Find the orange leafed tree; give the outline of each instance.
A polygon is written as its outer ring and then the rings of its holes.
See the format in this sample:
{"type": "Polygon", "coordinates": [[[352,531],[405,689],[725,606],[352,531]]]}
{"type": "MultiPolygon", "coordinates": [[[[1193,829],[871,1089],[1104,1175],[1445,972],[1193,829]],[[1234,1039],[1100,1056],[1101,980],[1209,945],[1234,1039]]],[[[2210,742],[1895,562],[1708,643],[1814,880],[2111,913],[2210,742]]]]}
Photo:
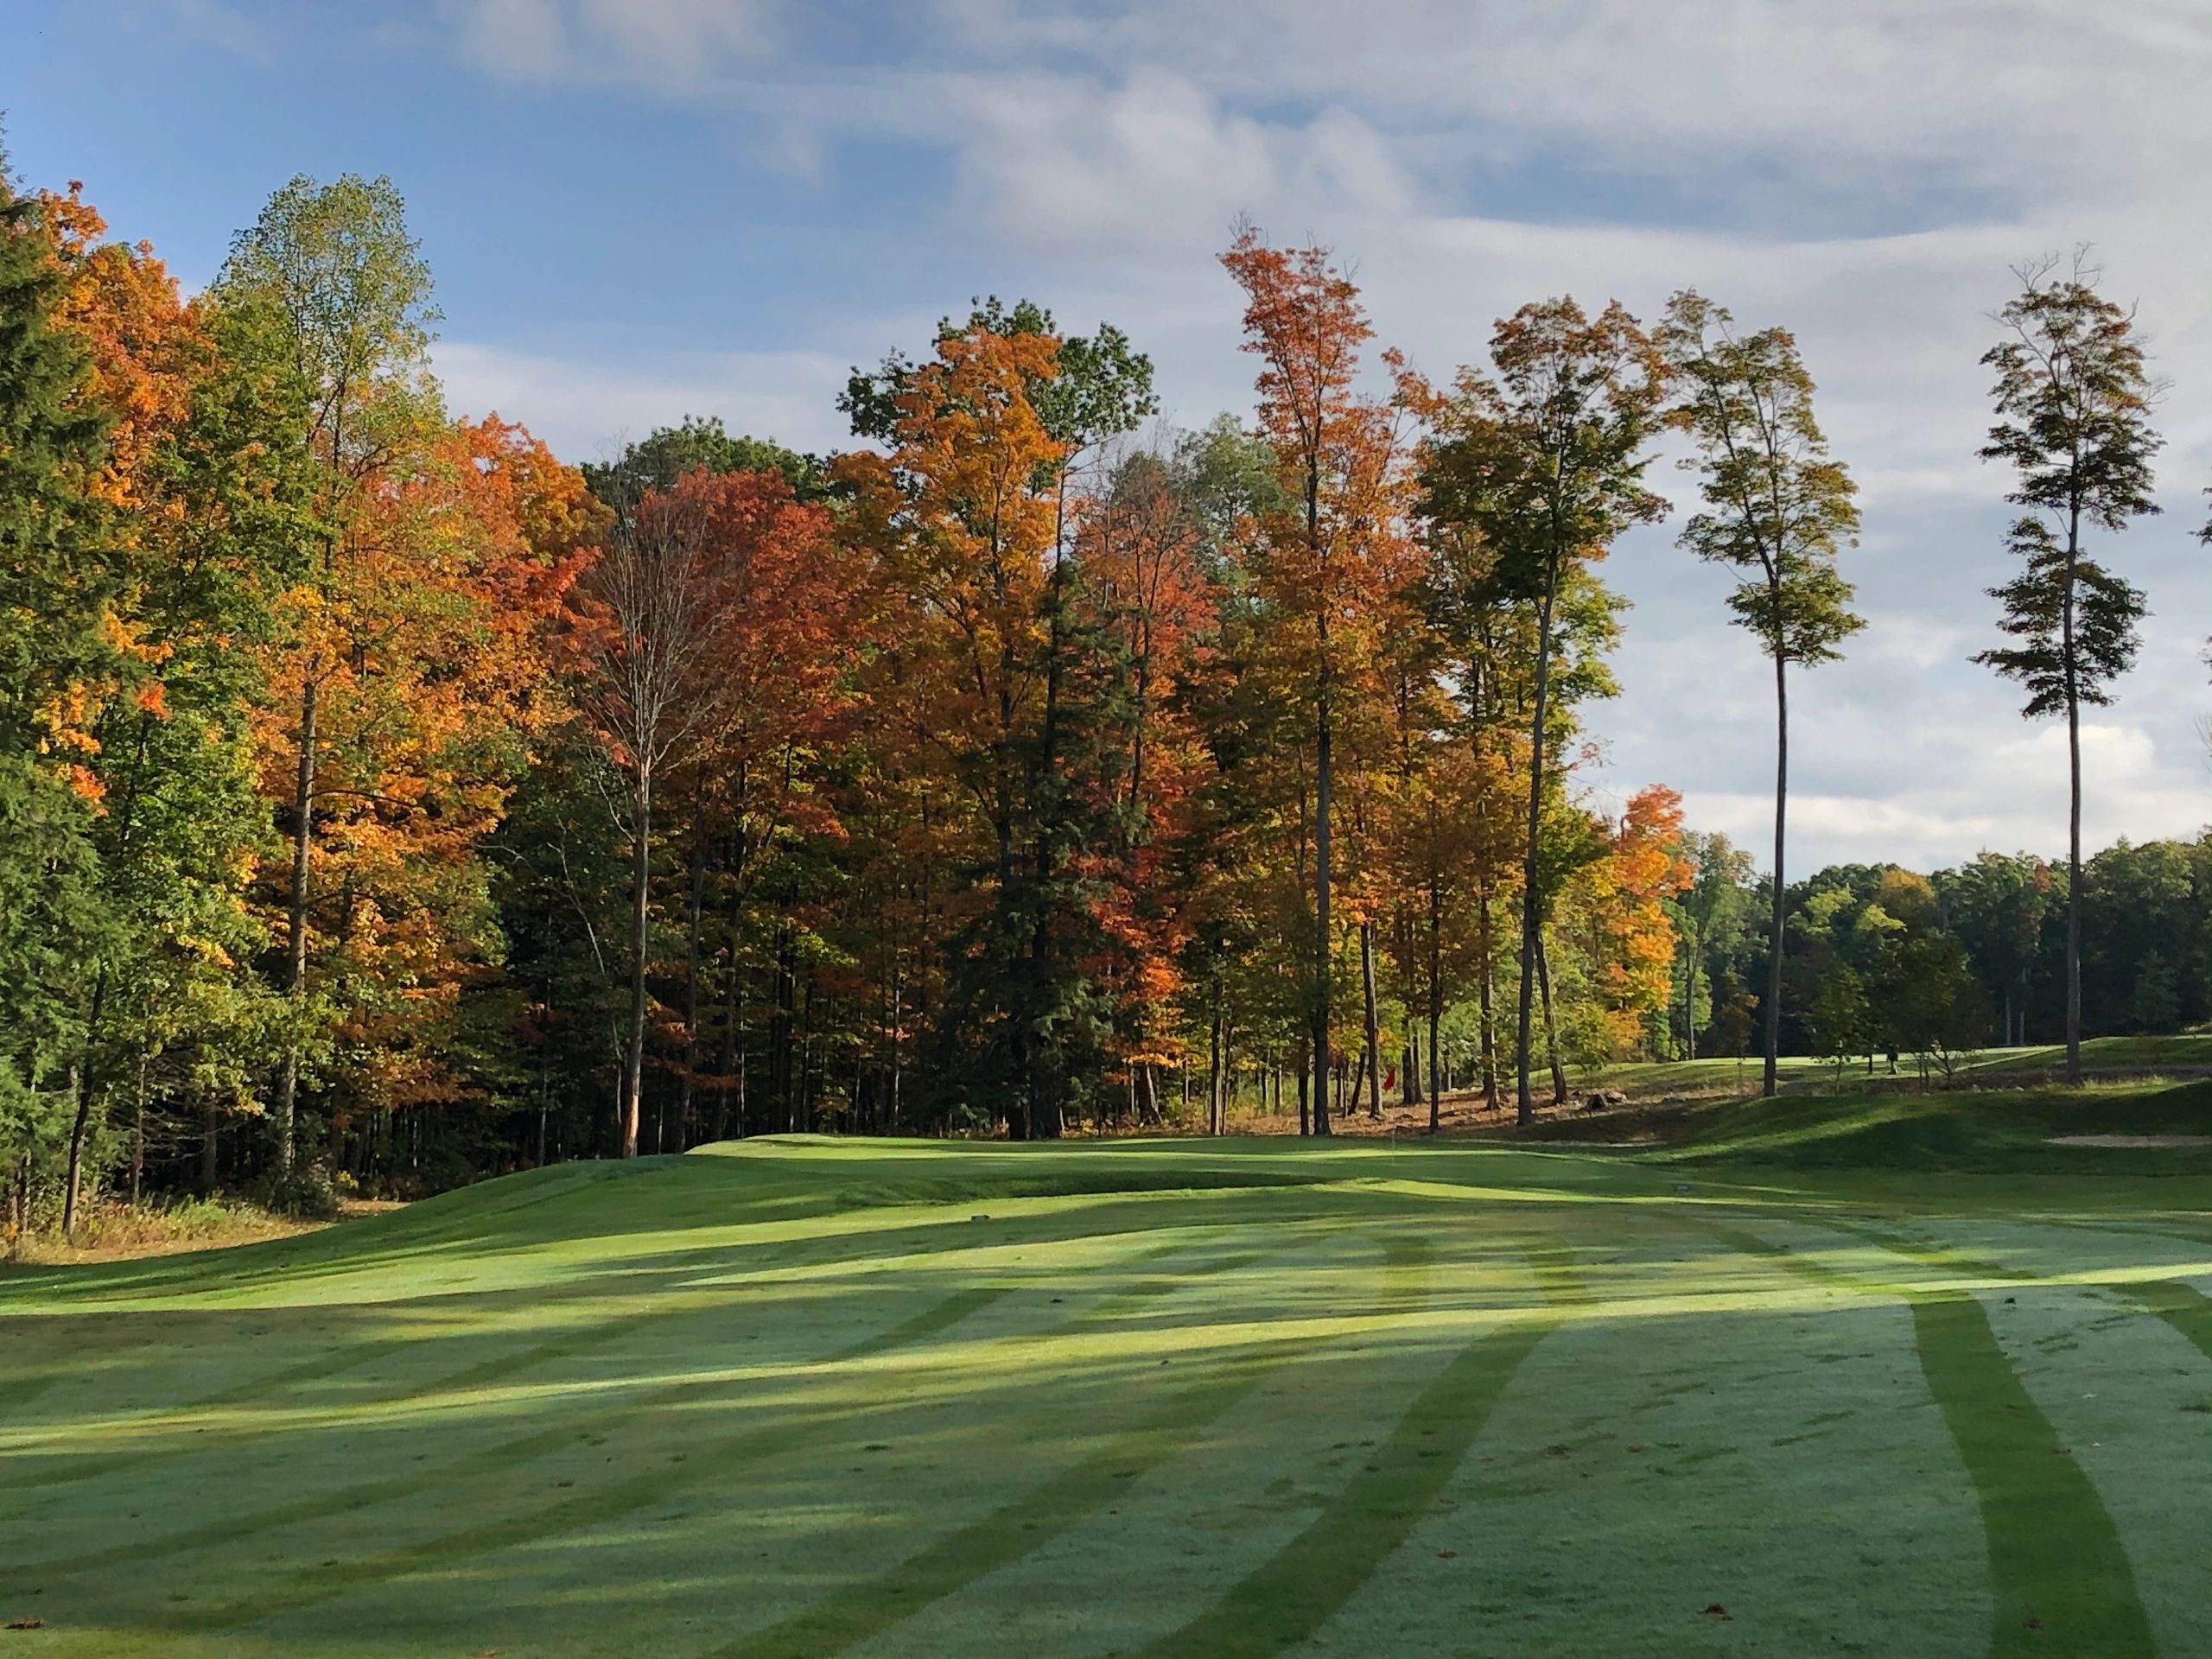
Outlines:
{"type": "Polygon", "coordinates": [[[1649,1018],[1666,1010],[1671,996],[1676,935],[1664,902],[1688,890],[1695,878],[1695,867],[1684,852],[1682,803],[1676,791],[1655,784],[1630,797],[1611,830],[1603,855],[1586,867],[1580,878],[1596,982],[1594,988],[1614,1053],[1629,1053],[1642,1041],[1649,1018]]]}
{"type": "Polygon", "coordinates": [[[841,473],[855,491],[857,533],[884,550],[887,578],[904,612],[888,642],[893,669],[907,687],[905,728],[918,742],[938,753],[988,818],[1001,886],[1014,878],[1021,733],[1033,721],[1040,690],[1046,563],[1058,531],[1052,472],[1062,454],[1029,397],[1028,386],[1054,376],[1057,341],[1046,336],[997,334],[979,328],[938,342],[937,361],[918,366],[897,397],[896,447],[888,457],[861,453],[843,458],[841,473]]]}
{"type": "Polygon", "coordinates": [[[880,559],[887,599],[868,678],[880,721],[876,739],[902,757],[902,771],[937,772],[962,799],[963,861],[986,878],[963,882],[946,921],[976,941],[977,990],[968,1017],[985,1066],[1004,1084],[1001,1107],[1014,1133],[1052,1133],[1057,1109],[1039,1097],[1033,1033],[1016,1003],[1036,931],[1020,909],[1033,800],[1034,741],[1045,717],[1050,669],[1049,568],[1059,532],[1058,490],[1065,446],[1051,435],[1031,393],[1057,377],[1058,340],[1046,334],[999,333],[979,325],[938,341],[934,359],[914,367],[897,391],[889,454],[859,453],[841,458],[837,474],[853,499],[848,533],[880,559]]]}
{"type": "Polygon", "coordinates": [[[467,1094],[442,1042],[464,985],[483,971],[488,925],[474,852],[498,822],[535,735],[553,715],[546,638],[590,514],[580,477],[522,429],[493,417],[441,426],[360,494],[340,549],[316,580],[286,596],[290,628],[270,659],[261,743],[266,792],[281,801],[294,791],[299,770],[297,711],[312,690],[315,717],[314,834],[309,840],[304,949],[343,989],[328,1011],[337,1033],[363,1064],[342,1081],[332,1118],[467,1094]]]}
{"type": "MultiPolygon", "coordinates": [[[[53,706],[48,721],[53,751],[89,758],[101,747],[93,731],[110,702],[126,693],[156,713],[163,706],[157,667],[172,650],[144,609],[145,561],[170,550],[156,545],[184,512],[184,503],[161,474],[164,448],[189,414],[195,381],[207,372],[208,344],[200,319],[150,245],[103,242],[106,223],[73,180],[66,194],[40,192],[38,225],[67,280],[52,321],[82,346],[89,366],[81,394],[107,421],[105,462],[97,476],[84,480],[86,493],[110,510],[106,522],[117,545],[109,568],[110,588],[99,596],[111,656],[106,674],[76,683],[53,706]]],[[[98,765],[78,765],[71,773],[79,791],[98,799],[108,782],[98,765]]]]}
{"type": "MultiPolygon", "coordinates": [[[[1400,406],[1360,391],[1361,350],[1373,334],[1353,282],[1327,248],[1274,249],[1249,226],[1242,230],[1222,263],[1245,293],[1245,349],[1259,358],[1257,429],[1274,451],[1281,485],[1293,505],[1264,521],[1256,588],[1277,625],[1279,657],[1300,682],[1313,732],[1312,888],[1308,1028],[1314,1132],[1327,1134],[1333,930],[1331,912],[1338,738],[1341,725],[1376,690],[1365,671],[1377,632],[1387,630],[1413,564],[1403,524],[1409,500],[1400,406]]],[[[1402,359],[1386,352],[1384,365],[1402,379],[1402,359]]]]}
{"type": "Polygon", "coordinates": [[[1106,976],[1118,1004],[1116,1058],[1128,1075],[1141,1120],[1158,1116],[1154,1068],[1182,1059],[1182,1042],[1174,1032],[1175,1000],[1184,988],[1179,958],[1190,937],[1192,810],[1208,766],[1203,735],[1192,716],[1188,696],[1192,681],[1207,671],[1220,595],[1202,563],[1199,535],[1159,457],[1138,454],[1122,466],[1096,499],[1083,504],[1077,556],[1094,624],[1114,640],[1126,686],[1125,737],[1092,804],[1120,829],[1114,839],[1083,861],[1097,893],[1093,912],[1107,945],[1106,976]]]}

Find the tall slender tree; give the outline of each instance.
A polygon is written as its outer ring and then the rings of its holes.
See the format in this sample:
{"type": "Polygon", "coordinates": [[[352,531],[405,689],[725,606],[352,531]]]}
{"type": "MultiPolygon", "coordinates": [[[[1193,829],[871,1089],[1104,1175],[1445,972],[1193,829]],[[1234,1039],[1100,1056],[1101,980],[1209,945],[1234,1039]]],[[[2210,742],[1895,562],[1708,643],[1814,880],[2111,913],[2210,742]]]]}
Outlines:
{"type": "Polygon", "coordinates": [[[1833,459],[1813,410],[1815,385],[1790,333],[1777,327],[1738,335],[1729,312],[1691,289],[1674,295],[1659,335],[1681,391],[1670,417],[1694,442],[1697,452],[1681,463],[1700,474],[1706,509],[1690,518],[1681,541],[1700,558],[1743,573],[1729,601],[1737,624],[1751,631],[1774,666],[1777,725],[1776,774],[1769,971],[1764,1008],[1764,1092],[1777,1094],[1782,1012],[1789,747],[1789,669],[1835,659],[1839,642],[1864,626],[1850,607],[1853,589],[1835,568],[1838,550],[1853,543],[1858,523],[1854,485],[1844,466],[1833,459]]]}
{"type": "MultiPolygon", "coordinates": [[[[326,679],[346,666],[347,649],[331,617],[361,516],[376,503],[375,483],[438,416],[438,397],[426,373],[432,308],[429,272],[405,226],[404,202],[389,181],[347,175],[327,187],[297,175],[273,195],[254,226],[238,235],[215,289],[219,302],[258,319],[301,414],[302,429],[293,435],[315,474],[311,565],[286,607],[296,626],[289,677],[296,698],[288,830],[291,849],[282,986],[295,1005],[305,1005],[309,970],[311,894],[326,679]]],[[[293,1163],[303,1033],[296,1033],[279,1065],[275,1113],[279,1168],[289,1175],[293,1163]]]]}
{"type": "Polygon", "coordinates": [[[2015,268],[2021,290],[1996,315],[2005,334],[1981,360],[1996,373],[1993,393],[1998,419],[1980,454],[2012,466],[2018,481],[2006,499],[2024,510],[2012,525],[2007,544],[2024,566],[2012,581],[1989,591],[2003,606],[1999,627],[2014,643],[1978,653],[1974,659],[2027,687],[2026,717],[2063,716],[2067,725],[2069,783],[2065,1014],[2067,1080],[2081,1081],[2082,896],[2081,708],[2110,703],[2113,682],[2133,664],[2145,606],[2143,594],[2088,553],[2085,537],[2093,530],[2117,535],[2136,517],[2160,511],[2152,498],[2152,460],[2162,443],[2150,420],[2159,387],[2150,378],[2133,313],[2098,292],[2101,272],[2079,249],[2069,262],[2052,257],[2015,268]]]}
{"type": "Polygon", "coordinates": [[[835,569],[826,510],[798,503],[780,472],[715,474],[689,472],[666,491],[651,490],[614,519],[569,597],[566,641],[576,701],[604,742],[626,786],[626,823],[630,851],[629,999],[618,1104],[623,1156],[637,1154],[648,1007],[652,848],[659,789],[671,771],[712,744],[728,743],[734,763],[796,735],[818,709],[851,600],[821,591],[818,579],[835,569]]]}
{"type": "Polygon", "coordinates": [[[1428,515],[1477,531],[1491,550],[1496,583],[1535,615],[1516,1057],[1517,1120],[1523,1126],[1535,1119],[1530,1079],[1532,1018],[1543,919],[1542,842],[1553,709],[1553,652],[1558,609],[1567,579],[1634,524],[1658,518],[1667,507],[1642,481],[1667,389],[1667,363],[1633,316],[1616,302],[1592,319],[1570,297],[1529,304],[1497,327],[1490,349],[1496,376],[1463,368],[1452,395],[1439,406],[1423,475],[1428,515]]]}
{"type": "MultiPolygon", "coordinates": [[[[1259,428],[1277,462],[1281,485],[1295,505],[1264,524],[1265,557],[1257,578],[1266,604],[1297,637],[1286,650],[1305,681],[1313,731],[1312,944],[1307,1024],[1314,1134],[1328,1134],[1331,1052],[1333,847],[1337,738],[1348,696],[1373,659],[1370,636],[1411,574],[1410,546],[1404,536],[1400,410],[1358,391],[1361,349],[1373,334],[1357,286],[1328,248],[1279,249],[1246,226],[1222,261],[1246,295],[1245,349],[1261,359],[1259,428]]],[[[1396,353],[1384,353],[1386,366],[1402,374],[1396,353]]]]}

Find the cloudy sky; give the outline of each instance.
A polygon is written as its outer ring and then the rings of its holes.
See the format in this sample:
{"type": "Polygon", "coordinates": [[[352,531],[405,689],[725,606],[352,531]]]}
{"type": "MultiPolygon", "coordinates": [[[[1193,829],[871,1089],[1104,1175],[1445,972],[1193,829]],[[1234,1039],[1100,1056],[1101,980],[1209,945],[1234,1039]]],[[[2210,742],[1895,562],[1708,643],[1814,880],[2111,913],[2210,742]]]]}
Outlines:
{"type": "MultiPolygon", "coordinates": [[[[1168,416],[1190,424],[1249,402],[1235,292],[1212,260],[1240,212],[1282,240],[1324,239],[1357,264],[1381,335],[1433,373],[1480,356],[1494,320],[1525,300],[1563,291],[1650,313],[1682,284],[1800,334],[1832,440],[1861,480],[1866,533],[1848,563],[1869,622],[1847,662],[1808,676],[1796,690],[1793,866],[1842,859],[1948,862],[1984,848],[2063,848],[2063,732],[2021,722],[2013,690],[1966,659],[1993,639],[1987,587],[2005,577],[2003,477],[1974,459],[1988,414],[1980,355],[2019,259],[2090,241],[2112,294],[2139,304],[2167,393],[2158,517],[2103,551],[2152,598],[2141,664],[2085,734],[2091,842],[2193,833],[2212,817],[2202,640],[2212,629],[2212,557],[2196,543],[2212,468],[2212,228],[2203,161],[2212,151],[2212,9],[2199,0],[1147,0],[1123,5],[1032,0],[10,0],[0,93],[16,171],[35,184],[79,178],[121,234],[149,237],[190,283],[213,275],[229,236],[289,174],[388,173],[405,193],[446,312],[437,359],[456,406],[521,418],[574,460],[690,411],[809,448],[843,441],[831,401],[847,365],[925,340],[933,319],[980,293],[1035,296],[1074,326],[1113,320],[1154,356],[1168,416]]],[[[1602,803],[1657,779],[1683,790],[1694,822],[1760,844],[1771,789],[1770,681],[1749,640],[1725,624],[1726,577],[1680,551],[1669,525],[1623,543],[1610,576],[1635,602],[1619,663],[1624,696],[1592,714],[1606,753],[1588,782],[1602,803]]],[[[1653,478],[1681,502],[1690,480],[1659,468],[1653,478]]]]}

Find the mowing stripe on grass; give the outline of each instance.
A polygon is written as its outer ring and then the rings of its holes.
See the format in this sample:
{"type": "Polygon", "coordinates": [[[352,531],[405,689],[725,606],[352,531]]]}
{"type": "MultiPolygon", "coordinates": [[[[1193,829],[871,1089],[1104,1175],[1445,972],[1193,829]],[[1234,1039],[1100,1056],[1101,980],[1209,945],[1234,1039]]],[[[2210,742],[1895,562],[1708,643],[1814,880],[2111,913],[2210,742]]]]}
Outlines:
{"type": "MultiPolygon", "coordinates": [[[[382,1391],[378,1398],[413,1401],[479,1388],[550,1360],[574,1357],[633,1332],[642,1326],[693,1310],[687,1308],[630,1315],[475,1362],[421,1386],[382,1391]]],[[[105,1454],[59,1454],[66,1460],[0,1478],[0,1490],[22,1490],[60,1485],[248,1441],[268,1431],[251,1422],[216,1429],[198,1428],[188,1443],[149,1446],[105,1454]]],[[[172,1423],[181,1427],[196,1412],[228,1406],[266,1402],[264,1396],[302,1382],[321,1380],[359,1367],[412,1345],[409,1338],[380,1338],[337,1350],[315,1360],[197,1399],[181,1408],[119,1420],[133,1428],[172,1423]]],[[[19,1451],[0,1456],[31,1455],[19,1451]]]]}
{"type": "MultiPolygon", "coordinates": [[[[352,1512],[520,1465],[573,1444],[581,1435],[616,1429],[690,1395],[699,1385],[685,1379],[641,1394],[594,1415],[588,1422],[564,1421],[481,1446],[431,1468],[323,1491],[156,1538],[22,1564],[13,1572],[16,1582],[28,1583],[35,1576],[63,1576],[225,1544],[280,1527],[352,1512]]],[[[808,1364],[834,1364],[862,1358],[922,1340],[1013,1292],[1014,1286],[971,1287],[949,1296],[912,1319],[808,1364]]],[[[545,1344],[512,1358],[519,1364],[591,1348],[661,1315],[649,1314],[612,1322],[579,1338],[545,1344]]],[[[1174,1288],[1178,1280],[1141,1282],[1097,1304],[1089,1317],[1110,1317],[1174,1288]]],[[[1140,1262],[1173,1254],[1185,1245],[1173,1241],[1136,1253],[1140,1262]]],[[[450,1378],[441,1388],[457,1386],[450,1378]]]]}
{"type": "Polygon", "coordinates": [[[42,1374],[34,1374],[0,1386],[0,1424],[4,1424],[8,1418],[26,1409],[60,1382],[65,1373],[57,1370],[42,1374]]]}
{"type": "Polygon", "coordinates": [[[1903,1286],[1839,1270],[1815,1258],[1777,1245],[1746,1230],[1688,1217],[1673,1217],[1679,1224],[1702,1231],[1740,1253],[1765,1259],[1798,1276],[1829,1289],[1870,1296],[1902,1297],[1907,1294],[1903,1286]]]}
{"type": "MultiPolygon", "coordinates": [[[[198,1411],[251,1402],[268,1391],[327,1377],[372,1362],[408,1346],[404,1338],[379,1338],[341,1346],[303,1363],[195,1399],[182,1408],[121,1420],[132,1427],[183,1419],[198,1411]]],[[[235,1430],[212,1439],[197,1437],[191,1446],[153,1447],[98,1456],[83,1456],[64,1464],[0,1475],[0,1491],[30,1489],[68,1483],[233,1441],[257,1431],[235,1430]]],[[[0,1452],[9,1458],[33,1455],[19,1450],[0,1452]]]]}
{"type": "MultiPolygon", "coordinates": [[[[2097,1491],[2028,1393],[1995,1336],[1980,1301],[1968,1292],[1884,1282],[1841,1272],[1735,1230],[1699,1224],[1819,1282],[1904,1299],[1911,1313],[1921,1370],[1976,1491],[1986,1541],[1994,1613],[1989,1650],[1993,1659],[2030,1654],[2091,1659],[2128,1659],[2157,1652],[2117,1529],[2097,1491]]],[[[2011,1280],[2027,1278],[2001,1266],[1910,1243],[1875,1226],[1821,1223],[1923,1264],[2011,1280]]]]}
{"type": "Polygon", "coordinates": [[[1988,1543],[1990,1582],[1996,1609],[1988,1653],[1995,1659],[2018,1655],[2071,1656],[2077,1659],[2132,1659],[2157,1652],[2119,1533],[2094,1485],[2073,1459],[2013,1370],[1975,1297],[1961,1292],[1932,1292],[1909,1297],[1921,1366],[1976,1489],[1988,1543]]]}
{"type": "MultiPolygon", "coordinates": [[[[690,1301],[619,1316],[486,1357],[416,1387],[387,1391],[378,1397],[418,1403],[443,1394],[471,1391],[553,1360],[577,1357],[633,1335],[645,1327],[735,1302],[690,1301]]],[[[250,1440],[267,1432],[262,1426],[248,1423],[212,1432],[199,1428],[188,1444],[145,1447],[105,1454],[60,1454],[67,1460],[16,1474],[0,1475],[0,1491],[60,1485],[250,1440]]],[[[290,1369],[233,1386],[170,1410],[122,1420],[132,1427],[188,1420],[192,1414],[212,1408],[261,1402],[270,1392],[352,1370],[413,1344],[409,1338],[378,1338],[337,1350],[290,1369]]],[[[31,1391],[34,1397],[61,1379],[56,1374],[31,1391]]],[[[832,1361],[861,1356],[840,1353],[832,1361]]],[[[27,1453],[0,1452],[0,1459],[27,1453]]]]}
{"type": "MultiPolygon", "coordinates": [[[[1129,1489],[1128,1484],[1179,1452],[1196,1432],[1219,1420],[1295,1353],[1287,1348],[1230,1358],[1220,1373],[1175,1395],[1108,1445],[1018,1499],[941,1540],[863,1586],[840,1587],[831,1599],[713,1650],[705,1659],[810,1659],[842,1651],[1034,1550],[1129,1489]]],[[[1425,1269],[1431,1253],[1424,1241],[1394,1237],[1384,1239],[1386,1272],[1401,1276],[1425,1269]]]]}
{"type": "MultiPolygon", "coordinates": [[[[163,1631],[206,1632],[225,1630],[317,1604],[359,1588],[619,1518],[728,1472],[732,1466],[798,1450],[833,1436],[877,1402],[824,1408],[801,1421],[751,1429],[690,1448],[683,1462],[666,1464],[556,1503],[393,1548],[304,1570],[285,1583],[221,1604],[176,1610],[149,1624],[163,1631]]],[[[1113,1317],[1181,1287],[1191,1275],[1205,1271],[1233,1272],[1271,1252],[1262,1249],[1240,1256],[1203,1261],[1164,1279],[1142,1282],[1035,1334],[999,1339],[1015,1348],[1113,1317]]],[[[834,1363],[891,1351],[951,1324],[941,1303],[905,1324],[898,1343],[873,1338],[822,1363],[834,1363]]],[[[1141,1253],[1140,1260],[1174,1253],[1188,1247],[1179,1240],[1141,1253]]],[[[582,1427],[594,1432],[607,1420],[601,1415],[582,1427]]],[[[973,1299],[978,1293],[963,1290],[949,1300],[973,1299]]],[[[690,1391],[696,1384],[676,1384],[670,1395],[690,1391]]],[[[574,1440],[578,1426],[568,1426],[562,1442],[574,1440]]],[[[442,1474],[424,1484],[445,1484],[442,1474]]],[[[969,1300],[963,1313],[982,1304],[969,1300]]]]}
{"type": "MultiPolygon", "coordinates": [[[[753,1431],[702,1450],[698,1463],[658,1467],[550,1506],[353,1560],[339,1560],[302,1573],[267,1593],[208,1607],[181,1610],[161,1624],[171,1632],[211,1632],[313,1605],[363,1586],[615,1517],[670,1495],[715,1471],[710,1465],[760,1456],[804,1442],[822,1423],[753,1431]]],[[[823,1364],[868,1357],[937,1333],[1010,1291],[1011,1287],[973,1288],[957,1292],[895,1327],[842,1350],[823,1364]]],[[[578,1433],[603,1427],[609,1420],[604,1414],[582,1426],[572,1423],[531,1438],[528,1456],[574,1440],[578,1433]]],[[[446,1484],[452,1471],[409,1480],[410,1491],[446,1484]]],[[[656,1404],[665,1404],[687,1385],[654,1391],[656,1404]]],[[[493,1451],[521,1452],[520,1440],[493,1451]]],[[[626,1417],[652,1408],[644,1402],[626,1417]]]]}
{"type": "MultiPolygon", "coordinates": [[[[1314,1633],[1404,1541],[1459,1465],[1513,1376],[1541,1340],[1565,1320],[1564,1313],[1552,1311],[1488,1329],[1468,1344],[1411,1404],[1388,1439],[1304,1531],[1230,1589],[1210,1610],[1140,1649],[1141,1659],[1243,1659],[1281,1653],[1314,1633]]],[[[1580,1300],[1580,1287],[1570,1267],[1554,1255],[1540,1268],[1549,1294],[1556,1288],[1580,1300]]]]}
{"type": "Polygon", "coordinates": [[[1865,1240],[1888,1252],[1933,1268],[1964,1276],[1986,1278],[2010,1283],[2038,1284],[2048,1282],[2044,1275],[1989,1259],[1974,1256],[1947,1246],[1925,1243],[1876,1224],[1824,1215],[1816,1224],[1865,1240]]]}
{"type": "MultiPolygon", "coordinates": [[[[696,1384],[683,1381],[646,1391],[585,1421],[569,1421],[486,1446],[431,1468],[308,1496],[189,1529],[69,1556],[26,1563],[11,1570],[12,1580],[28,1585],[38,1577],[65,1576],[230,1542],[279,1527],[344,1514],[510,1468],[569,1446],[585,1433],[604,1433],[683,1398],[696,1384]]],[[[930,1338],[1013,1292],[1013,1286],[973,1287],[953,1294],[900,1324],[864,1338],[816,1363],[836,1363],[866,1357],[930,1338]]]]}
{"type": "Polygon", "coordinates": [[[2187,1284],[2177,1281],[2136,1281],[2119,1287],[2131,1300],[2166,1323],[2208,1357],[2212,1358],[2212,1300],[2187,1284]]]}

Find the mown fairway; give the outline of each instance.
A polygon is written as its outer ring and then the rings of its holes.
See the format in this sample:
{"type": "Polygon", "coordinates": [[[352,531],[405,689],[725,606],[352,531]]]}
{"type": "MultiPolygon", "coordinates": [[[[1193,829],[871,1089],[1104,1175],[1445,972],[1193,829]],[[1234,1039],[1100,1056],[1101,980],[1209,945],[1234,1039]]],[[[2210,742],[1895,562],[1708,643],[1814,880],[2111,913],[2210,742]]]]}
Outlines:
{"type": "MultiPolygon", "coordinates": [[[[760,1141],[628,1166],[578,1164],[485,1186],[311,1236],[194,1257],[0,1279],[0,1656],[2212,1653],[2212,1183],[2201,1149],[2163,1155],[2189,1174],[2080,1173],[2098,1154],[2052,1153],[2047,1168],[1936,1177],[1814,1166],[1734,1123],[1763,1160],[1470,1144],[1160,1142],[1022,1147],[760,1141]]],[[[1830,1120],[1862,1142],[1903,1109],[1894,1103],[1830,1120]]],[[[2123,1151],[2108,1167],[2152,1170],[2160,1154],[2123,1151]]]]}

